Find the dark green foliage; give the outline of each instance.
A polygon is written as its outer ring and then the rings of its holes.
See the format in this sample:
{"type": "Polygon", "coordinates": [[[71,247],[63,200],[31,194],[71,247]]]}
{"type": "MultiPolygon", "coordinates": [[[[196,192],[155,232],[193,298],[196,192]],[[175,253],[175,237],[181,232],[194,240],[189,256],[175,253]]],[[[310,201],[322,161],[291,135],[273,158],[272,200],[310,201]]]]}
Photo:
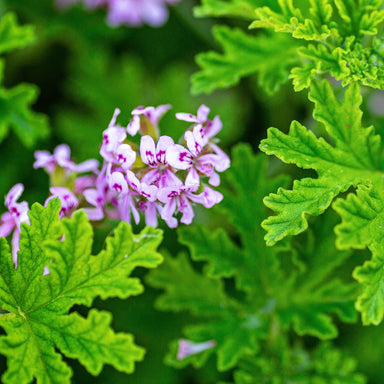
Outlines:
{"type": "MultiPolygon", "coordinates": [[[[337,329],[330,314],[335,313],[342,321],[351,322],[356,320],[354,304],[357,295],[356,284],[344,282],[335,276],[335,271],[348,257],[350,253],[336,251],[334,247],[335,236],[326,229],[335,222],[334,215],[317,224],[301,243],[272,248],[266,247],[258,225],[267,214],[261,202],[265,193],[279,185],[285,184],[288,180],[283,177],[272,179],[266,178],[266,160],[261,156],[255,156],[249,147],[242,145],[234,149],[231,169],[225,178],[227,187],[224,194],[223,207],[240,238],[240,245],[236,245],[230,235],[221,228],[211,232],[202,226],[179,229],[179,240],[190,248],[192,260],[205,262],[202,272],[197,272],[183,254],[175,258],[167,256],[163,266],[150,273],[148,282],[155,287],[166,290],[156,303],[161,310],[188,311],[199,319],[199,323],[186,327],[184,332],[187,338],[197,342],[216,340],[216,346],[202,353],[180,360],[176,360],[177,343],[173,344],[167,360],[171,365],[180,367],[190,363],[197,367],[202,366],[212,352],[217,352],[217,369],[221,371],[243,365],[246,360],[255,364],[255,355],[267,353],[266,345],[276,337],[284,339],[287,330],[293,328],[298,335],[311,335],[324,340],[337,337],[337,329]],[[226,285],[230,278],[234,278],[236,290],[226,285]]],[[[277,366],[260,374],[260,378],[266,379],[271,372],[281,379],[277,366]]],[[[282,353],[292,354],[290,343],[286,343],[282,353]]],[[[235,376],[237,380],[246,374],[240,370],[235,376]]],[[[341,362],[334,371],[335,375],[340,374],[341,362]]],[[[356,383],[364,382],[360,376],[356,376],[356,383]]],[[[325,353],[319,358],[326,359],[325,353]]]]}
{"type": "MultiPolygon", "coordinates": [[[[0,143],[8,134],[11,127],[25,146],[30,147],[34,145],[38,140],[47,136],[49,132],[47,117],[32,110],[30,106],[36,101],[38,94],[38,90],[36,86],[26,84],[22,84],[10,89],[0,87],[0,143]]],[[[34,29],[30,26],[21,27],[17,24],[15,15],[11,12],[2,17],[0,24],[0,54],[29,45],[35,41],[34,29]]],[[[3,58],[0,62],[0,79],[3,80],[4,64],[3,58]]]]}

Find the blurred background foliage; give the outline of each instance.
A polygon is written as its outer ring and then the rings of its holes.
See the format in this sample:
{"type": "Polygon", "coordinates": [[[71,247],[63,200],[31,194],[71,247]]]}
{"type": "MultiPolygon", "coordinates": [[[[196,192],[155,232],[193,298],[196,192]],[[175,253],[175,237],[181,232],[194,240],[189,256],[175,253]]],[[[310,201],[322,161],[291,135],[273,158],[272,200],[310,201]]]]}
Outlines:
{"type": "MultiPolygon", "coordinates": [[[[23,197],[30,202],[44,201],[48,192],[48,178],[42,170],[33,171],[34,149],[46,149],[52,151],[57,144],[66,143],[71,146],[73,159],[81,161],[90,157],[97,158],[102,132],[109,122],[116,106],[122,110],[119,121],[123,126],[129,122],[131,110],[140,105],[156,105],[170,103],[173,107],[161,121],[160,126],[162,134],[172,135],[176,141],[186,128],[185,123],[174,119],[174,112],[195,112],[202,102],[211,108],[211,116],[220,115],[224,126],[220,136],[223,147],[227,150],[240,141],[247,142],[256,150],[268,127],[275,126],[287,131],[290,121],[295,119],[312,126],[311,107],[305,92],[295,93],[289,83],[271,97],[258,87],[256,77],[244,78],[236,88],[214,92],[210,95],[190,96],[190,76],[198,69],[193,59],[197,53],[218,48],[211,33],[212,26],[219,23],[247,29],[248,21],[228,19],[194,19],[192,8],[200,3],[192,0],[183,0],[176,6],[171,8],[169,21],[160,28],[111,28],[106,25],[104,11],[87,12],[80,5],[64,11],[56,10],[53,0],[0,0],[0,12],[15,11],[21,24],[30,24],[35,27],[37,38],[33,44],[5,55],[5,72],[3,83],[8,89],[21,83],[30,83],[38,86],[41,94],[34,105],[34,110],[49,116],[50,136],[38,142],[34,148],[26,148],[12,131],[0,144],[0,195],[4,196],[15,183],[22,182],[26,189],[23,197]]],[[[159,292],[147,286],[145,294],[124,302],[120,300],[109,300],[101,306],[114,314],[114,328],[118,331],[126,331],[134,334],[137,343],[147,349],[145,361],[137,365],[136,372],[128,376],[108,367],[97,377],[90,376],[77,362],[69,361],[74,370],[73,383],[190,384],[204,384],[230,380],[230,374],[218,374],[212,357],[204,368],[197,370],[190,368],[176,370],[163,363],[170,341],[181,336],[181,328],[194,321],[188,315],[159,312],[152,305],[159,292]]],[[[384,354],[383,326],[366,328],[356,325],[339,324],[341,337],[336,342],[359,361],[359,371],[366,374],[371,384],[382,384],[384,380],[382,361],[384,354]]],[[[225,225],[219,210],[198,212],[195,221],[204,222],[210,229],[225,225]]],[[[165,228],[164,249],[174,255],[183,248],[178,244],[175,232],[165,228]]],[[[291,168],[271,160],[270,173],[293,172],[291,168]]],[[[109,228],[96,228],[96,243],[100,247],[109,228]]],[[[368,97],[372,109],[380,103],[381,94],[376,91],[368,97]]],[[[384,119],[382,115],[376,119],[368,115],[369,123],[375,122],[379,131],[384,127],[384,119]]],[[[362,253],[357,253],[353,264],[362,260],[362,253]]],[[[1,358],[1,366],[5,368],[5,360],[1,358]]],[[[311,345],[312,339],[304,340],[311,345]]]]}

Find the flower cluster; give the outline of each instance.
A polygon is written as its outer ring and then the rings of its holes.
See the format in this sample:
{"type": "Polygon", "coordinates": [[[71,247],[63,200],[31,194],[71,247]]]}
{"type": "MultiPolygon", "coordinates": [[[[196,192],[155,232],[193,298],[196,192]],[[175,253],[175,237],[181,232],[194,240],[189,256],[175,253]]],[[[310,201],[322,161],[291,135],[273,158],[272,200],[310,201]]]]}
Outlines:
{"type": "MultiPolygon", "coordinates": [[[[212,188],[219,185],[220,179],[218,172],[222,172],[230,166],[230,159],[218,146],[215,136],[223,126],[218,115],[212,120],[208,120],[209,108],[203,105],[198,109],[197,116],[184,113],[177,113],[175,118],[191,123],[178,145],[170,136],[160,136],[158,124],[161,117],[172,106],[162,105],[158,107],[139,107],[132,111],[132,119],[126,128],[117,124],[117,118],[120,112],[117,108],[109,125],[104,131],[100,152],[103,159],[102,164],[93,159],[77,164],[70,159],[70,148],[64,144],[58,146],[52,154],[47,151],[36,151],[34,168],[44,168],[51,178],[50,195],[44,204],[56,196],[61,202],[60,217],[70,216],[75,209],[83,208],[90,220],[98,221],[107,218],[126,221],[130,224],[132,217],[137,225],[143,215],[146,225],[157,226],[159,216],[171,229],[178,225],[178,213],[181,213],[180,223],[190,224],[194,216],[193,205],[200,204],[209,209],[222,200],[223,195],[212,188]]],[[[15,265],[17,261],[18,243],[21,223],[28,222],[28,203],[17,203],[24,187],[17,183],[6,196],[5,204],[9,211],[3,214],[0,221],[0,236],[7,236],[14,228],[13,239],[13,251],[15,265]]]]}
{"type": "Polygon", "coordinates": [[[64,8],[73,5],[71,4],[82,2],[87,9],[93,9],[102,7],[108,10],[107,20],[108,24],[115,27],[120,25],[139,26],[147,24],[153,27],[157,27],[162,25],[168,20],[168,13],[167,4],[175,4],[181,0],[57,0],[57,3],[60,8],[64,8]]]}

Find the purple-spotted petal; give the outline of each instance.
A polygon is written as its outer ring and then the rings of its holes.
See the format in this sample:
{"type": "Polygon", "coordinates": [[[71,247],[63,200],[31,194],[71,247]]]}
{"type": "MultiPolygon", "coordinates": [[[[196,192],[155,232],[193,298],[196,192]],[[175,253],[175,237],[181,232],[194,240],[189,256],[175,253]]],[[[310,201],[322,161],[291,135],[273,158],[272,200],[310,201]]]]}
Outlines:
{"type": "Polygon", "coordinates": [[[117,148],[116,155],[118,160],[122,168],[126,170],[132,166],[136,159],[136,153],[131,147],[129,144],[122,144],[117,148]]]}
{"type": "Polygon", "coordinates": [[[187,146],[193,157],[197,157],[201,152],[205,144],[206,144],[203,139],[200,133],[199,126],[196,126],[193,131],[194,132],[188,131],[185,133],[184,138],[186,140],[187,146]]]}
{"type": "Polygon", "coordinates": [[[175,200],[175,197],[180,195],[180,188],[178,187],[167,187],[158,190],[157,197],[158,200],[165,204],[171,201],[175,200]]]}
{"type": "Polygon", "coordinates": [[[141,182],[140,194],[150,201],[150,202],[154,202],[156,200],[157,196],[158,189],[157,187],[153,185],[149,185],[142,183],[141,182]]]}
{"type": "Polygon", "coordinates": [[[207,121],[203,135],[207,138],[209,139],[215,136],[222,128],[222,123],[218,115],[214,117],[213,121],[207,121]]]}
{"type": "Polygon", "coordinates": [[[61,205],[60,217],[62,218],[64,216],[69,216],[74,209],[78,206],[78,200],[74,194],[69,190],[67,188],[61,187],[52,187],[51,186],[50,191],[52,195],[45,201],[45,207],[51,199],[56,198],[56,197],[60,199],[61,205]]]}
{"type": "Polygon", "coordinates": [[[5,201],[5,206],[9,208],[11,205],[15,204],[21,195],[24,189],[24,188],[23,184],[19,183],[14,186],[11,189],[6,196],[5,201]]]}
{"type": "Polygon", "coordinates": [[[88,203],[94,206],[103,206],[104,204],[104,199],[102,195],[95,189],[88,189],[84,191],[83,194],[85,198],[88,203]]]}
{"type": "Polygon", "coordinates": [[[204,200],[202,203],[204,207],[209,208],[222,201],[223,197],[223,196],[220,192],[216,191],[211,188],[207,186],[205,186],[203,194],[204,198],[204,200]]]}
{"type": "Polygon", "coordinates": [[[140,148],[140,155],[143,162],[148,165],[153,167],[157,164],[156,155],[155,143],[152,137],[148,135],[146,135],[141,137],[140,148]]]}
{"type": "Polygon", "coordinates": [[[188,122],[193,122],[197,123],[198,121],[197,117],[192,114],[184,113],[176,113],[176,115],[175,115],[178,120],[180,120],[188,122]]]}
{"type": "Polygon", "coordinates": [[[141,185],[139,184],[141,184],[139,180],[136,176],[132,171],[127,171],[126,174],[126,178],[129,186],[133,191],[138,192],[139,192],[141,185]]]}
{"type": "Polygon", "coordinates": [[[113,190],[117,192],[117,193],[126,194],[128,193],[128,185],[126,180],[124,176],[121,172],[113,172],[110,177],[109,184],[112,189],[113,190]]]}
{"type": "Polygon", "coordinates": [[[167,164],[166,157],[166,153],[167,149],[173,145],[174,145],[174,141],[171,137],[167,136],[161,136],[158,141],[156,148],[156,158],[157,162],[164,164],[167,164]]]}
{"type": "Polygon", "coordinates": [[[167,149],[166,154],[166,156],[168,164],[177,169],[184,170],[189,169],[192,165],[193,157],[191,153],[185,148],[179,144],[175,144],[167,149]]]}

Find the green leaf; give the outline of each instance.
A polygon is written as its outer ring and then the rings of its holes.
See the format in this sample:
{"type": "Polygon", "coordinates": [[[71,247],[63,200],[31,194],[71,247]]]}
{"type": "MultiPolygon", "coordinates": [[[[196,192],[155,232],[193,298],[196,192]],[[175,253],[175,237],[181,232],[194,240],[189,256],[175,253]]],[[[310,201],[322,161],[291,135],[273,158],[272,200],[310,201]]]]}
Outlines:
{"type": "Polygon", "coordinates": [[[213,29],[215,39],[223,48],[223,54],[211,51],[206,53],[199,54],[196,58],[197,64],[203,69],[192,76],[192,93],[210,93],[216,89],[229,87],[237,84],[242,77],[257,74],[259,83],[268,93],[273,93],[283,84],[288,80],[289,69],[297,62],[297,56],[296,51],[298,46],[283,35],[276,35],[272,37],[264,35],[253,36],[245,33],[239,29],[231,29],[225,26],[218,26],[213,29]],[[281,51],[284,51],[284,56],[281,56],[281,51]]]}
{"type": "Polygon", "coordinates": [[[334,146],[330,145],[322,138],[318,138],[310,131],[297,122],[292,123],[289,133],[285,134],[274,128],[269,129],[268,138],[262,141],[260,147],[266,153],[275,155],[285,162],[294,163],[303,169],[314,169],[318,174],[318,179],[306,178],[300,181],[295,181],[292,190],[279,189],[277,194],[272,194],[264,199],[265,205],[277,212],[277,216],[272,216],[263,222],[263,226],[267,231],[266,240],[268,245],[272,245],[286,236],[298,234],[307,228],[307,215],[320,215],[331,203],[336,196],[350,187],[365,181],[381,178],[381,174],[378,170],[380,159],[380,137],[374,133],[374,128],[363,128],[361,124],[361,112],[358,107],[361,103],[360,88],[356,85],[350,86],[347,90],[343,101],[339,102],[327,81],[319,83],[313,83],[310,95],[310,99],[315,102],[314,117],[325,125],[326,130],[334,142],[334,146]]]}
{"type": "Polygon", "coordinates": [[[310,0],[309,13],[309,19],[303,15],[307,9],[303,7],[303,12],[294,6],[292,0],[279,0],[279,4],[281,8],[281,13],[272,11],[269,7],[260,8],[256,10],[256,14],[257,20],[251,24],[250,28],[272,28],[277,32],[285,32],[292,33],[292,36],[299,39],[312,40],[323,40],[334,33],[333,26],[331,22],[333,13],[331,4],[329,0],[310,0]]]}
{"type": "Polygon", "coordinates": [[[303,46],[297,52],[301,59],[300,64],[291,69],[291,76],[296,92],[309,87],[310,81],[317,77],[329,73],[345,85],[358,81],[362,84],[375,88],[382,88],[384,83],[384,73],[382,66],[384,59],[382,49],[377,49],[381,44],[381,39],[375,38],[367,39],[367,36],[378,34],[378,26],[384,19],[384,11],[380,9],[382,4],[382,0],[363,0],[359,1],[349,0],[335,0],[337,12],[333,12],[333,2],[326,0],[313,0],[300,4],[295,3],[291,0],[279,0],[280,10],[276,11],[266,7],[262,7],[256,10],[256,20],[251,24],[251,28],[271,28],[276,32],[283,32],[291,34],[293,38],[304,40],[312,44],[303,42],[303,46]]]}
{"type": "Polygon", "coordinates": [[[180,254],[174,258],[165,254],[165,260],[161,267],[151,272],[146,279],[147,283],[156,288],[162,288],[165,292],[156,300],[156,306],[162,310],[169,310],[177,312],[184,311],[189,311],[193,314],[198,315],[209,316],[221,311],[220,308],[225,307],[228,300],[224,292],[222,282],[218,280],[213,280],[195,271],[187,258],[184,254],[180,254]],[[204,291],[204,295],[200,294],[204,291]]]}
{"type": "Polygon", "coordinates": [[[384,225],[384,196],[375,189],[373,185],[366,186],[360,185],[355,196],[351,194],[344,200],[340,199],[334,203],[333,207],[339,214],[342,218],[342,223],[335,228],[338,237],[337,242],[340,248],[352,248],[363,249],[367,247],[372,251],[372,260],[365,262],[363,266],[355,268],[354,277],[363,285],[363,291],[359,297],[357,303],[357,309],[362,312],[363,323],[367,325],[372,324],[379,325],[383,319],[384,315],[384,277],[383,273],[384,261],[383,255],[384,225]]]}
{"type": "Polygon", "coordinates": [[[0,23],[0,54],[3,54],[7,52],[15,49],[22,48],[31,44],[35,41],[35,37],[34,28],[31,26],[20,26],[17,24],[16,15],[12,13],[7,13],[1,18],[0,23]]]}
{"type": "Polygon", "coordinates": [[[381,23],[384,19],[384,10],[379,10],[382,5],[382,0],[361,0],[357,2],[353,0],[335,0],[335,3],[338,9],[339,14],[343,21],[341,25],[343,33],[346,35],[352,35],[360,37],[364,34],[373,35],[377,33],[377,25],[381,23]]]}
{"type": "Polygon", "coordinates": [[[235,371],[234,376],[234,382],[237,384],[251,384],[265,382],[269,382],[279,384],[290,383],[305,384],[309,382],[319,384],[365,384],[366,380],[363,375],[356,372],[356,361],[340,350],[333,347],[328,343],[321,343],[314,351],[308,352],[299,346],[295,346],[288,350],[287,346],[283,346],[280,352],[272,356],[268,356],[249,358],[241,364],[241,369],[235,371]],[[307,381],[309,377],[311,381],[307,381]]]}
{"type": "Polygon", "coordinates": [[[183,254],[175,258],[167,257],[163,266],[150,273],[147,281],[153,286],[164,291],[156,302],[161,310],[187,311],[197,318],[194,325],[185,327],[184,335],[195,342],[216,341],[214,348],[181,360],[177,360],[177,343],[172,343],[167,362],[173,366],[180,367],[190,364],[200,368],[212,353],[216,353],[218,370],[227,370],[237,366],[246,358],[255,355],[268,341],[292,328],[298,335],[311,335],[321,339],[334,338],[338,334],[333,315],[338,316],[342,321],[351,322],[357,320],[354,305],[357,295],[357,284],[335,279],[335,270],[350,256],[350,252],[339,252],[334,248],[335,236],[330,230],[337,220],[334,215],[315,225],[310,235],[303,237],[293,246],[267,247],[260,232],[260,223],[268,213],[261,203],[264,194],[289,180],[285,177],[267,178],[267,162],[265,157],[254,155],[250,147],[246,145],[239,145],[232,151],[232,166],[224,176],[224,196],[222,207],[233,227],[226,231],[222,229],[210,230],[202,226],[186,227],[178,230],[180,242],[188,247],[193,261],[204,262],[204,266],[197,271],[183,254]]]}
{"type": "Polygon", "coordinates": [[[260,0],[202,0],[202,4],[194,8],[194,15],[197,17],[204,17],[208,16],[219,17],[226,17],[230,16],[237,17],[241,17],[247,19],[253,19],[254,15],[254,10],[261,5],[264,1],[260,0]]]}
{"type": "Polygon", "coordinates": [[[11,127],[25,146],[31,147],[35,144],[37,140],[42,139],[48,136],[49,132],[48,118],[44,115],[33,111],[29,106],[35,102],[39,92],[37,87],[29,84],[22,84],[10,89],[0,88],[0,142],[11,127]]]}
{"type": "Polygon", "coordinates": [[[132,335],[114,332],[110,327],[112,318],[109,313],[91,310],[86,319],[75,312],[67,314],[74,304],[91,305],[93,300],[98,296],[104,299],[111,297],[125,298],[142,293],[143,287],[137,278],[130,278],[129,274],[138,266],[152,268],[158,265],[163,258],[155,251],[161,240],[160,232],[149,227],[137,235],[133,235],[128,224],[122,222],[106,241],[106,248],[96,256],[90,255],[93,235],[91,227],[84,212],[76,212],[71,219],[58,219],[60,208],[59,200],[53,199],[45,209],[37,204],[33,205],[29,215],[31,224],[22,226],[17,270],[14,266],[6,239],[0,238],[0,300],[2,308],[10,312],[0,317],[0,324],[8,335],[0,337],[0,352],[8,358],[8,369],[2,377],[3,383],[31,383],[35,377],[38,383],[70,383],[71,371],[55,348],[65,356],[78,359],[90,373],[96,375],[100,373],[104,364],[110,364],[120,371],[132,373],[135,362],[143,359],[144,350],[134,344],[132,335]],[[49,275],[43,275],[44,266],[49,266],[49,275]],[[65,240],[59,241],[63,234],[65,240]]]}
{"type": "Polygon", "coordinates": [[[330,145],[324,139],[319,138],[298,123],[293,122],[288,136],[275,129],[269,130],[268,138],[261,143],[261,149],[268,153],[276,154],[283,161],[296,164],[302,168],[311,168],[317,171],[318,179],[308,178],[294,182],[292,190],[279,189],[277,194],[272,194],[265,198],[265,204],[277,212],[277,216],[272,216],[263,222],[263,226],[267,231],[266,239],[269,246],[288,235],[295,235],[305,230],[308,225],[308,215],[318,215],[325,211],[337,195],[351,187],[357,187],[356,194],[350,193],[345,200],[339,199],[334,202],[333,207],[342,219],[342,223],[336,226],[335,231],[337,236],[336,244],[339,249],[371,249],[372,259],[356,269],[353,276],[362,284],[362,292],[357,301],[356,308],[361,311],[364,324],[379,324],[384,316],[384,303],[382,267],[384,266],[381,249],[384,237],[383,233],[384,221],[383,209],[384,205],[382,159],[382,149],[380,137],[375,134],[373,127],[363,128],[361,124],[362,114],[360,110],[361,97],[358,85],[350,86],[345,93],[344,100],[338,101],[327,82],[312,85],[310,98],[315,104],[314,117],[324,125],[334,145],[330,145]]]}
{"type": "Polygon", "coordinates": [[[337,216],[330,211],[326,213],[322,220],[316,220],[310,230],[294,241],[294,246],[298,253],[297,256],[293,256],[292,261],[296,267],[285,280],[285,288],[281,290],[276,307],[281,324],[286,327],[292,326],[299,335],[311,335],[323,340],[334,338],[339,334],[331,313],[336,314],[342,321],[351,323],[357,320],[357,314],[354,308],[354,303],[358,294],[357,283],[341,281],[337,273],[337,269],[343,264],[352,252],[340,251],[335,248],[335,235],[330,230],[337,222],[337,216]]]}

